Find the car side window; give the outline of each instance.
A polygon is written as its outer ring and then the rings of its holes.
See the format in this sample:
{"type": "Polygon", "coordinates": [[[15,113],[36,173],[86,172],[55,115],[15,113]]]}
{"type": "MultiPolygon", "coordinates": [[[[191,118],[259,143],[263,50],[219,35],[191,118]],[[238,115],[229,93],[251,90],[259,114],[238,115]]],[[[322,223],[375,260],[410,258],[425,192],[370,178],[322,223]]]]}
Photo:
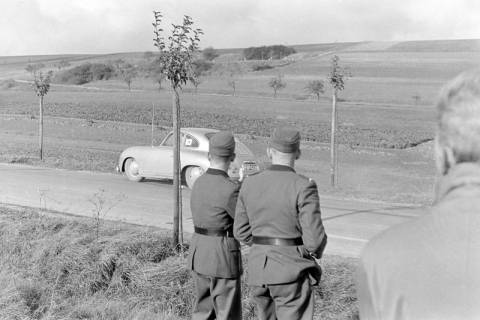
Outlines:
{"type": "Polygon", "coordinates": [[[187,134],[182,144],[184,147],[191,148],[197,148],[199,146],[199,142],[192,136],[188,134],[187,134]]]}
{"type": "Polygon", "coordinates": [[[165,140],[162,145],[163,146],[168,146],[173,147],[173,134],[170,134],[165,140]]]}

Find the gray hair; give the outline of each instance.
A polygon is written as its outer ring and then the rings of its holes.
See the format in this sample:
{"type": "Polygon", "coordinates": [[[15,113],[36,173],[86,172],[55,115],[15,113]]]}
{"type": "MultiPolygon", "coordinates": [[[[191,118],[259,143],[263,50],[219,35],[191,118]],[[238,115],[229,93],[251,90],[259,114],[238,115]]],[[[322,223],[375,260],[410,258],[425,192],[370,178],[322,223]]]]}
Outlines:
{"type": "Polygon", "coordinates": [[[445,86],[442,90],[437,104],[438,118],[438,122],[436,139],[437,147],[437,159],[447,159],[450,165],[463,162],[480,162],[480,69],[469,71],[461,74],[445,86]],[[438,154],[447,150],[449,154],[438,154]]]}

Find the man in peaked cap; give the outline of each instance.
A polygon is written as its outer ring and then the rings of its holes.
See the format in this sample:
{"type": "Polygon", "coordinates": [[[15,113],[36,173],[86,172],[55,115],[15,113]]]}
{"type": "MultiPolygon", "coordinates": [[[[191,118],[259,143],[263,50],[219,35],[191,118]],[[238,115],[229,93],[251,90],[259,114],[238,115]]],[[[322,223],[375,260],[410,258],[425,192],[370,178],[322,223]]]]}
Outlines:
{"type": "Polygon", "coordinates": [[[227,172],[230,164],[235,159],[235,141],[233,135],[228,132],[219,132],[212,136],[209,142],[209,153],[210,167],[204,174],[196,180],[191,193],[191,209],[194,225],[194,233],[188,258],[188,266],[192,270],[196,288],[196,301],[193,312],[192,319],[218,319],[233,320],[242,318],[240,279],[242,271],[240,247],[239,243],[233,236],[233,225],[235,210],[240,184],[229,179],[227,172]]]}
{"type": "Polygon", "coordinates": [[[313,319],[314,297],[311,286],[316,284],[320,281],[321,270],[315,259],[319,259],[323,253],[327,240],[321,217],[317,187],[314,181],[296,173],[293,165],[300,155],[300,134],[296,129],[275,129],[266,152],[273,164],[263,172],[247,177],[243,183],[237,204],[234,226],[234,234],[237,239],[251,246],[248,261],[248,283],[252,289],[253,297],[257,305],[259,319],[313,319]]]}

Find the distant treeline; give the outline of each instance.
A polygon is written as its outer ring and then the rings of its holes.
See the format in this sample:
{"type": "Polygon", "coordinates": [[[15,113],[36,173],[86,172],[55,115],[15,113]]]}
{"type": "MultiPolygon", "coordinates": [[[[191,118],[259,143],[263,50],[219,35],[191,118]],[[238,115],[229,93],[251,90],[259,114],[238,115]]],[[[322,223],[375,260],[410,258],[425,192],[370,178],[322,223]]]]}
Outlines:
{"type": "Polygon", "coordinates": [[[260,60],[277,59],[281,59],[291,54],[296,53],[295,49],[282,45],[275,45],[271,46],[250,47],[243,50],[243,54],[246,60],[260,60]]]}
{"type": "Polygon", "coordinates": [[[73,84],[79,85],[82,84],[97,80],[107,80],[115,76],[115,69],[114,65],[110,64],[100,63],[84,63],[84,64],[77,66],[67,70],[57,73],[55,79],[57,82],[73,84]]]}

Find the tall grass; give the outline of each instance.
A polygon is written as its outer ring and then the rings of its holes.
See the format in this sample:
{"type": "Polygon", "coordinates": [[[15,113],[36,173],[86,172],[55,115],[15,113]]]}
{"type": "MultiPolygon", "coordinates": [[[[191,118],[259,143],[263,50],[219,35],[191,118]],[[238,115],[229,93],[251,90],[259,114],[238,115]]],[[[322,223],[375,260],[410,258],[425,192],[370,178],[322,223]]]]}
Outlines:
{"type": "MultiPolygon", "coordinates": [[[[194,300],[193,283],[184,257],[176,252],[172,246],[169,233],[149,228],[106,222],[97,238],[93,220],[85,218],[64,218],[48,216],[33,209],[0,208],[0,319],[100,319],[104,320],[151,319],[184,319],[189,318],[194,300]]],[[[335,257],[326,257],[325,262],[325,279],[317,291],[318,298],[317,316],[322,319],[348,319],[356,316],[355,292],[351,276],[356,261],[335,257]]],[[[255,319],[255,309],[249,298],[248,289],[244,284],[243,297],[245,319],[255,319]]]]}

